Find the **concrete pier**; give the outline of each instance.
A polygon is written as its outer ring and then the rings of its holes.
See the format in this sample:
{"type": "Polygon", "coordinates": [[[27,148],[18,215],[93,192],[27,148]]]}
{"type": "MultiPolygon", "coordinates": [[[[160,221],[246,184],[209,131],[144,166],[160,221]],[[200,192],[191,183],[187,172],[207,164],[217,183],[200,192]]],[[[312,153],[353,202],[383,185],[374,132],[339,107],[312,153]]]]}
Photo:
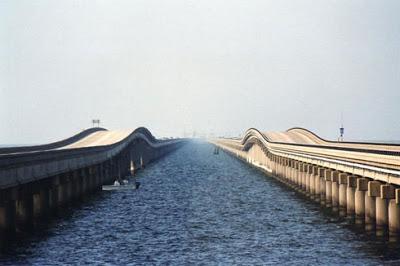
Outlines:
{"type": "Polygon", "coordinates": [[[376,220],[376,198],[381,196],[380,195],[380,187],[381,183],[378,181],[369,181],[368,184],[368,191],[365,197],[365,229],[367,232],[375,230],[376,220]]]}
{"type": "Polygon", "coordinates": [[[387,231],[388,233],[389,215],[389,204],[390,200],[395,198],[395,190],[393,186],[389,185],[381,185],[380,188],[380,196],[376,198],[376,234],[379,236],[383,236],[387,231]]]}
{"type": "Polygon", "coordinates": [[[319,180],[320,202],[321,206],[325,206],[326,204],[326,188],[325,177],[325,173],[326,169],[324,168],[319,168],[318,171],[319,180]]]}
{"type": "Polygon", "coordinates": [[[320,167],[319,169],[316,165],[315,167],[313,167],[314,180],[314,184],[315,188],[314,187],[315,192],[314,197],[315,202],[320,203],[320,195],[321,191],[320,186],[320,177],[319,173],[320,167]]]}
{"type": "Polygon", "coordinates": [[[345,217],[347,213],[347,189],[348,175],[345,173],[340,173],[338,178],[339,182],[339,216],[341,217],[345,217]]]}
{"type": "Polygon", "coordinates": [[[3,201],[1,205],[0,206],[0,234],[1,242],[3,242],[10,238],[14,236],[16,228],[16,204],[14,200],[10,200],[6,201],[3,201]]]}
{"type": "Polygon", "coordinates": [[[42,187],[44,188],[38,189],[40,190],[33,194],[33,208],[34,218],[37,219],[45,216],[49,214],[50,207],[49,198],[49,189],[46,187],[42,187]]]}
{"type": "Polygon", "coordinates": [[[389,230],[389,234],[391,238],[391,240],[398,241],[400,238],[400,189],[395,189],[395,199],[391,199],[389,202],[389,230]]]}
{"type": "Polygon", "coordinates": [[[307,164],[302,163],[301,166],[301,185],[302,193],[305,194],[307,193],[307,181],[306,183],[307,176],[306,178],[307,174],[307,168],[308,168],[307,164]]]}
{"type": "Polygon", "coordinates": [[[16,209],[16,229],[21,232],[27,231],[31,231],[33,228],[34,215],[33,214],[33,199],[32,194],[28,192],[28,193],[23,194],[17,199],[15,203],[16,209]]]}
{"type": "Polygon", "coordinates": [[[366,193],[368,190],[368,179],[364,178],[357,178],[355,196],[355,209],[354,207],[355,215],[355,223],[358,224],[363,225],[365,221],[365,199],[366,193]]]}
{"type": "Polygon", "coordinates": [[[328,169],[326,170],[325,171],[325,189],[326,193],[325,200],[325,206],[328,208],[332,208],[332,170],[328,169]]]}
{"type": "Polygon", "coordinates": [[[307,164],[309,165],[307,165],[306,180],[306,195],[309,197],[311,197],[311,179],[313,178],[311,178],[313,171],[312,165],[307,164]]]}
{"type": "Polygon", "coordinates": [[[332,211],[335,212],[339,212],[339,172],[337,171],[333,171],[331,177],[332,181],[332,211]]]}
{"type": "Polygon", "coordinates": [[[309,179],[310,179],[309,183],[310,189],[309,195],[310,199],[315,200],[315,195],[316,191],[315,186],[315,176],[317,172],[317,167],[315,166],[311,166],[310,171],[309,179]]]}
{"type": "Polygon", "coordinates": [[[357,185],[357,177],[353,175],[349,175],[348,177],[347,175],[347,181],[346,200],[346,217],[353,222],[355,217],[355,192],[357,185]]]}

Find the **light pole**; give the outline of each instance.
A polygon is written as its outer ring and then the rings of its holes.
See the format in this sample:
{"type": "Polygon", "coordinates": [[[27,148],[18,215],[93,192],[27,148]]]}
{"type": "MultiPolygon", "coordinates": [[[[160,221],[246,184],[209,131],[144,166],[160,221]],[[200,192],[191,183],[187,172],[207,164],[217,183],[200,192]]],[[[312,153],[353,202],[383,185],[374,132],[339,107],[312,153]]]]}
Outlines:
{"type": "Polygon", "coordinates": [[[100,119],[92,119],[92,124],[94,128],[97,123],[97,127],[100,127],[100,119]]]}

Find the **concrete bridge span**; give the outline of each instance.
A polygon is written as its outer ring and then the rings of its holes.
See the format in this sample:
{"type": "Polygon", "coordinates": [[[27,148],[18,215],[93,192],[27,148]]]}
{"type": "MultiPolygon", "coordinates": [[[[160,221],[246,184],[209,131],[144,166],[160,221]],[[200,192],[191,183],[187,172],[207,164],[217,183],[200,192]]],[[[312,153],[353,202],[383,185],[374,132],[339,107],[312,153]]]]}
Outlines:
{"type": "Polygon", "coordinates": [[[261,132],[253,127],[245,132],[244,137],[240,139],[215,139],[211,142],[248,163],[260,169],[269,175],[281,181],[340,216],[365,227],[366,231],[375,231],[377,235],[386,235],[388,232],[392,239],[398,239],[400,232],[400,145],[394,144],[349,142],[341,142],[325,140],[308,130],[301,128],[293,128],[283,132],[261,132]]]}
{"type": "Polygon", "coordinates": [[[64,140],[49,144],[25,147],[0,148],[0,230],[2,243],[17,231],[28,231],[33,228],[35,220],[44,217],[68,203],[81,198],[90,193],[100,190],[103,184],[112,183],[116,178],[126,176],[132,173],[183,145],[186,140],[182,139],[174,139],[158,140],[144,126],[134,130],[110,131],[103,128],[91,128],[64,140]]]}

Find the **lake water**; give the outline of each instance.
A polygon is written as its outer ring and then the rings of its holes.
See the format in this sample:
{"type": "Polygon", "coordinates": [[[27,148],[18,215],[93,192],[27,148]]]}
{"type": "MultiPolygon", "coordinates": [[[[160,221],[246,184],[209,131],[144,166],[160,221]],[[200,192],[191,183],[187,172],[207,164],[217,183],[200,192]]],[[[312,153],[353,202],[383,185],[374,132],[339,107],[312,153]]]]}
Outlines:
{"type": "Polygon", "coordinates": [[[193,142],[148,167],[137,175],[142,185],[138,191],[127,191],[101,192],[87,199],[79,205],[66,209],[60,217],[53,219],[51,223],[28,238],[22,239],[6,254],[1,257],[0,263],[4,265],[26,264],[41,265],[63,264],[132,265],[250,265],[283,264],[299,265],[330,264],[375,265],[385,263],[400,264],[398,248],[389,246],[380,240],[369,237],[346,224],[321,211],[319,206],[305,199],[300,195],[255,169],[222,152],[218,155],[213,155],[213,148],[209,143],[193,142]]]}

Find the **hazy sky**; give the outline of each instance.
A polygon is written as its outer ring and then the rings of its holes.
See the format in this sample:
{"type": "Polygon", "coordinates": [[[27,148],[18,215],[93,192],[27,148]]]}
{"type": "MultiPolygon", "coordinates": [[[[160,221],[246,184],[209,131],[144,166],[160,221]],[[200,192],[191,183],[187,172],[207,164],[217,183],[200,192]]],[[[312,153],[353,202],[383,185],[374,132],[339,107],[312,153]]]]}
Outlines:
{"type": "Polygon", "coordinates": [[[354,1],[300,1],[206,0],[190,1],[186,0],[100,1],[90,0],[36,1],[0,0],[0,143],[41,143],[69,136],[91,126],[91,118],[101,118],[103,126],[112,129],[146,126],[157,136],[181,135],[183,131],[212,132],[219,134],[240,134],[251,126],[263,130],[285,130],[294,126],[305,127],[324,137],[336,139],[340,123],[340,115],[343,111],[347,139],[400,139],[400,1],[354,1]]]}

